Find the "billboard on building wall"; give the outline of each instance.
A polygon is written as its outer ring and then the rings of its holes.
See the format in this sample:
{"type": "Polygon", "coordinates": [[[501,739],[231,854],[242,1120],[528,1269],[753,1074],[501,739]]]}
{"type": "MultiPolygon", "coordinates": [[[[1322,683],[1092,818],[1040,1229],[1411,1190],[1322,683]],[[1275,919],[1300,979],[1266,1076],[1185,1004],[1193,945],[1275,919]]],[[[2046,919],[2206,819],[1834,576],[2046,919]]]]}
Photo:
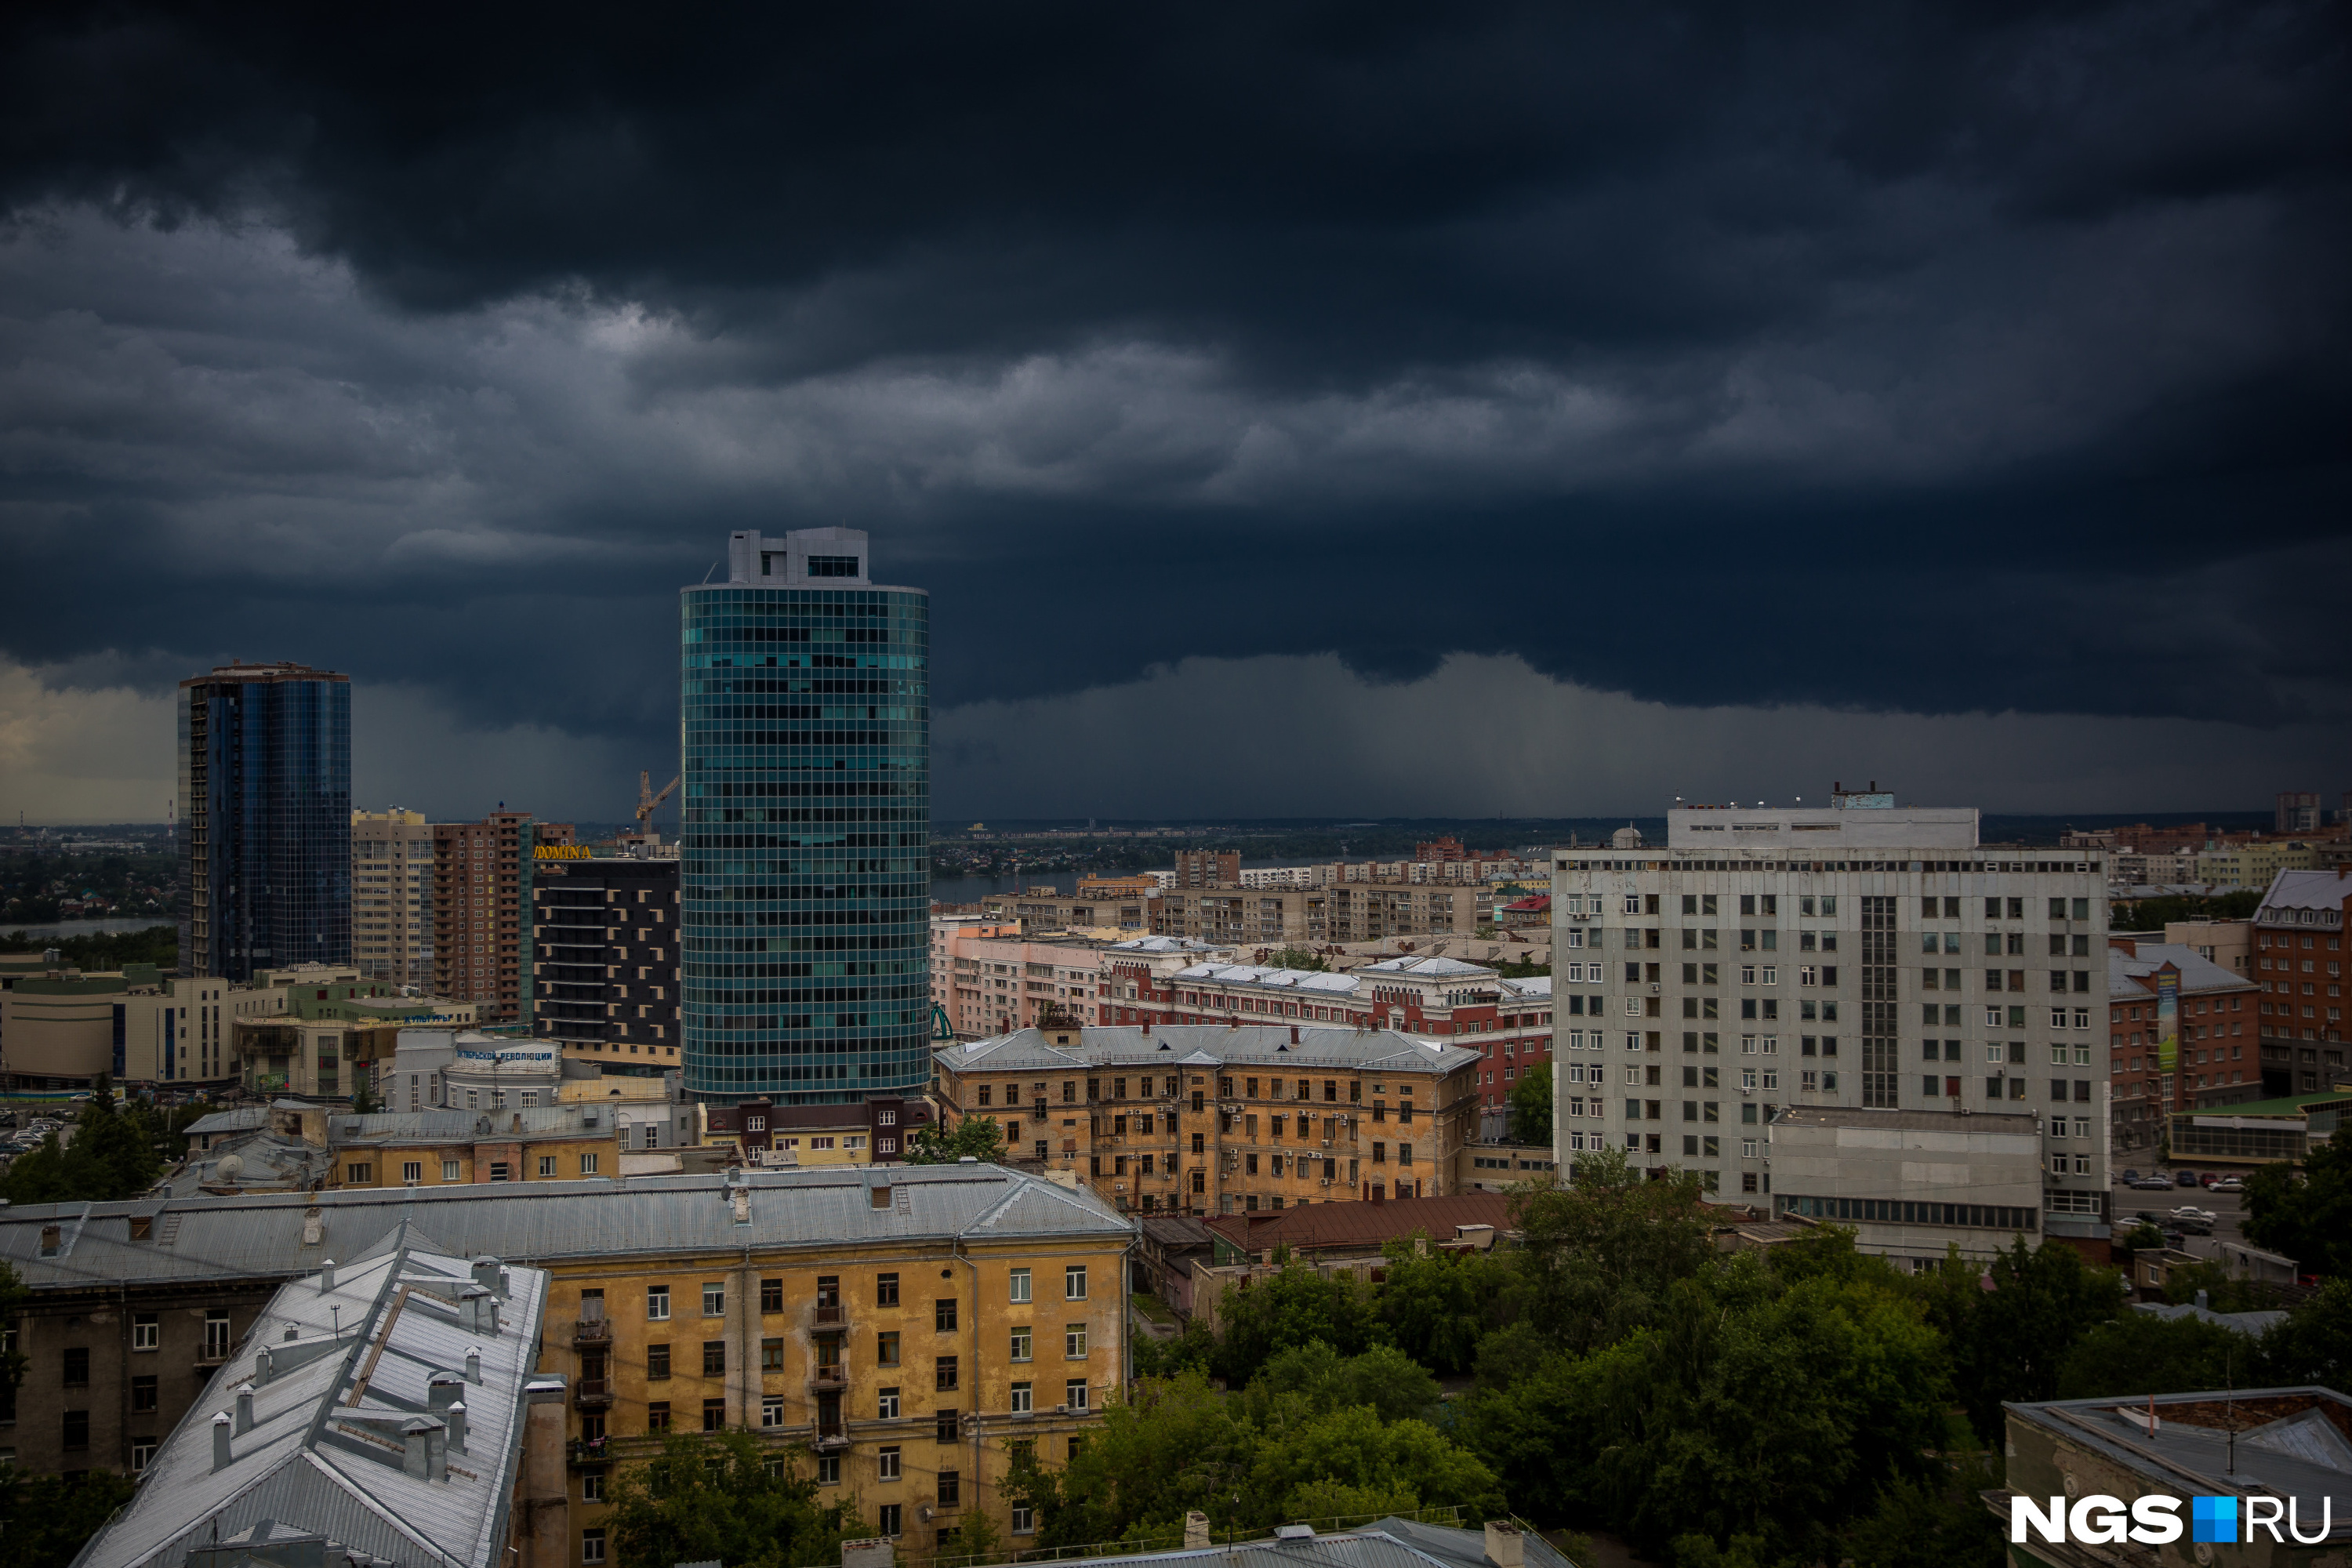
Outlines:
{"type": "Polygon", "coordinates": [[[2177,1069],[2179,975],[2178,970],[2168,965],[2157,973],[2157,1040],[2159,1072],[2169,1074],[2177,1069]]]}

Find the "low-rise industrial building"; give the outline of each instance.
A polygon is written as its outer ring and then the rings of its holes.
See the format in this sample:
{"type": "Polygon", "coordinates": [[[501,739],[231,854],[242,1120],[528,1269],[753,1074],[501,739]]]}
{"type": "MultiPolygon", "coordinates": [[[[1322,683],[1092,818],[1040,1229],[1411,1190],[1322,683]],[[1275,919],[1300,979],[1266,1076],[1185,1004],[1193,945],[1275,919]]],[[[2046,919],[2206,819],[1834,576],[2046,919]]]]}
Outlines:
{"type": "Polygon", "coordinates": [[[2021,1235],[2038,1243],[2044,1231],[2069,1227],[2091,1235],[2080,1220],[2043,1215],[2042,1128],[2038,1115],[1988,1112],[1962,1113],[1808,1106],[1784,1108],[1763,1126],[1740,1128],[1743,1160],[1767,1163],[1771,1201],[1780,1214],[1839,1223],[1856,1229],[1858,1246],[1922,1270],[1934,1268],[1955,1245],[1965,1257],[1991,1257],[2021,1235]]]}

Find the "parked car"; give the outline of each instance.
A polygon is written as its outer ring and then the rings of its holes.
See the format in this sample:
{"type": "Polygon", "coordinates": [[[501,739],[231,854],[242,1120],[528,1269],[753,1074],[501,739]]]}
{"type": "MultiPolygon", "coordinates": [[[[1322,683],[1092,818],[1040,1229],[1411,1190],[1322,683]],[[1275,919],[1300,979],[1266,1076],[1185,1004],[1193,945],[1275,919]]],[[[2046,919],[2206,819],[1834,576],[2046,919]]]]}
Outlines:
{"type": "Polygon", "coordinates": [[[2134,1183],[2138,1179],[2140,1173],[2135,1169],[2126,1169],[2121,1173],[2121,1180],[2126,1184],[2134,1183]]]}
{"type": "Polygon", "coordinates": [[[2196,1173],[2184,1170],[2177,1173],[2175,1179],[2176,1184],[2180,1187],[2193,1187],[2198,1185],[2196,1173]]]}
{"type": "Polygon", "coordinates": [[[2172,1226],[2189,1234],[2209,1235],[2212,1233],[2218,1216],[2211,1211],[2187,1206],[2173,1210],[2169,1217],[2172,1226]]]}
{"type": "Polygon", "coordinates": [[[2132,1181],[2127,1184],[2133,1189],[2147,1191],[2170,1191],[2172,1184],[2160,1174],[2151,1173],[2132,1181]]]}
{"type": "Polygon", "coordinates": [[[2221,1179],[2220,1173],[2207,1172],[2200,1173],[2200,1184],[2207,1188],[2210,1188],[2221,1179]]]}
{"type": "Polygon", "coordinates": [[[2214,1193],[2242,1193],[2244,1189],[2244,1184],[2240,1177],[2233,1175],[2222,1177],[2211,1184],[2210,1190],[2214,1193]]]}

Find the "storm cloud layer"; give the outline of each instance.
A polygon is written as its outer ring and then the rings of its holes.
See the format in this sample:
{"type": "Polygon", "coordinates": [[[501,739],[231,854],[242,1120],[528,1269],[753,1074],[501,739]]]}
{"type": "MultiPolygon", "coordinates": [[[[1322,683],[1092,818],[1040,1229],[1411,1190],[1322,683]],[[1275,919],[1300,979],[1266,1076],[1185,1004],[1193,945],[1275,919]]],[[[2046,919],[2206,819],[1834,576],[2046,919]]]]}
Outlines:
{"type": "MultiPolygon", "coordinates": [[[[1654,810],[1657,781],[1706,775],[1728,713],[1842,715],[1924,769],[1960,753],[1983,805],[2219,806],[2252,785],[2352,784],[2347,470],[2352,69],[2341,6],[2159,5],[1744,9],[1264,5],[1212,13],[1068,6],[750,15],[718,26],[621,13],[361,20],[308,11],[23,10],[0,37],[0,677],[24,713],[68,692],[146,693],[226,655],[310,659],[379,687],[399,769],[360,783],[453,811],[531,788],[549,809],[613,816],[619,788],[548,767],[656,766],[676,748],[675,600],[735,527],[866,526],[884,577],[933,589],[942,810],[1221,811],[1412,809],[1411,784],[1295,717],[1296,691],[1393,721],[1463,774],[1448,809],[1654,810]],[[1156,743],[1149,773],[1092,769],[1085,802],[1051,751],[973,745],[1009,723],[1108,737],[1103,710],[1216,712],[1239,680],[1262,682],[1251,732],[1156,743]],[[1590,772],[1476,739],[1517,723],[1564,726],[1582,753],[1639,745],[1645,767],[1590,772]],[[2054,755],[2038,724],[2075,715],[2151,761],[2145,773],[2054,755]]],[[[1757,791],[1821,784],[1794,753],[1757,791]]],[[[141,702],[109,698],[89,722],[130,724],[141,702]]]]}

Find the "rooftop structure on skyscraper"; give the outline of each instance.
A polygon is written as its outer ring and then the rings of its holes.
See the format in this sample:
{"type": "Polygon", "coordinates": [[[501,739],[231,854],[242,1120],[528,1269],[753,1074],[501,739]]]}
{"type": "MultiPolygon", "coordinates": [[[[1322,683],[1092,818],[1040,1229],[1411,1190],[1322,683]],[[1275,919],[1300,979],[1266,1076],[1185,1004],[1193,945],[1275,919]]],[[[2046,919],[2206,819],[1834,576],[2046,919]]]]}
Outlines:
{"type": "Polygon", "coordinates": [[[687,1089],[724,1102],[766,1096],[785,1103],[842,1102],[919,1090],[929,1078],[927,920],[929,906],[928,594],[920,589],[874,585],[865,532],[831,527],[772,537],[743,531],[730,537],[727,580],[684,588],[681,600],[683,1058],[687,1089]]]}

